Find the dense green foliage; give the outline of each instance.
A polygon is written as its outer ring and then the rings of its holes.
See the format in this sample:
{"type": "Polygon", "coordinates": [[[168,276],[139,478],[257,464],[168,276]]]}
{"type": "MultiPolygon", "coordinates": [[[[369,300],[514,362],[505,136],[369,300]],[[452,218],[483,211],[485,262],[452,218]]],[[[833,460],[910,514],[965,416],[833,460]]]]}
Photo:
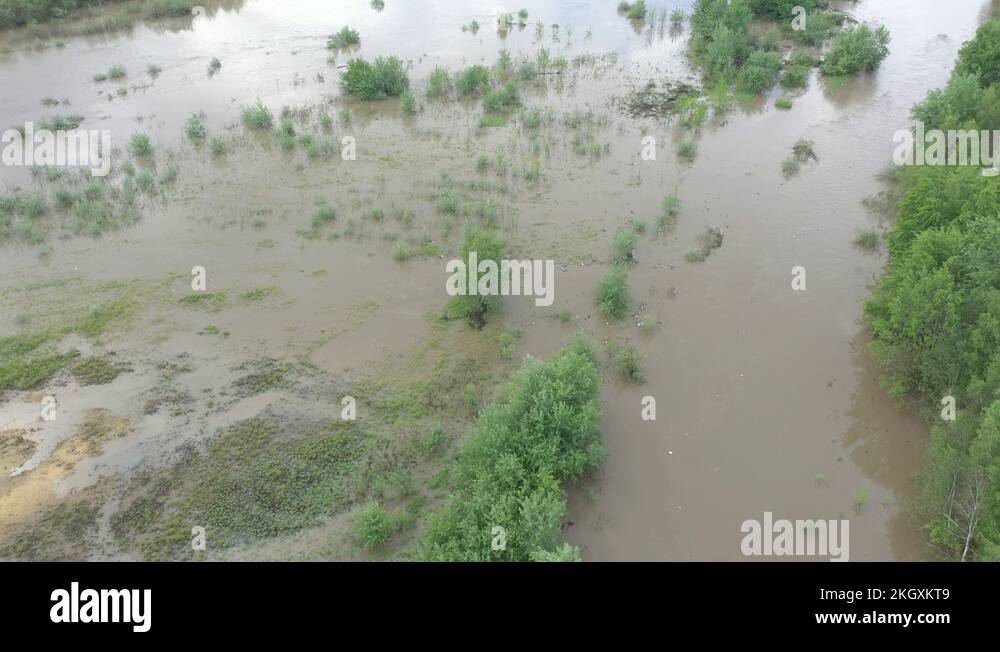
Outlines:
{"type": "Polygon", "coordinates": [[[358,544],[369,550],[373,550],[383,545],[391,535],[392,527],[390,516],[378,502],[372,502],[352,514],[350,521],[354,537],[358,544]]]}
{"type": "Polygon", "coordinates": [[[981,26],[977,31],[976,38],[964,45],[960,53],[958,69],[958,73],[973,75],[979,79],[984,86],[994,86],[1000,83],[1000,21],[992,20],[981,26]]]}
{"type": "MultiPolygon", "coordinates": [[[[920,495],[915,505],[917,515],[927,527],[930,543],[950,559],[1000,559],[1000,186],[993,177],[983,177],[978,167],[937,165],[906,168],[900,175],[901,193],[895,229],[889,234],[890,266],[866,307],[875,341],[872,346],[883,364],[885,382],[891,392],[926,408],[932,422],[929,462],[920,479],[920,495]],[[958,411],[955,420],[941,418],[942,402],[953,396],[958,411]]],[[[960,125],[974,129],[1000,129],[996,99],[998,90],[991,66],[980,57],[997,33],[997,20],[980,29],[975,40],[963,47],[956,75],[945,89],[932,92],[912,113],[930,129],[960,125]]]]}
{"type": "Polygon", "coordinates": [[[754,18],[785,20],[791,13],[792,7],[800,4],[776,0],[696,0],[691,18],[693,33],[691,44],[694,57],[701,62],[709,79],[734,83],[741,92],[755,95],[767,91],[773,85],[781,66],[781,55],[777,52],[780,42],[780,31],[772,27],[761,41],[749,27],[754,18]]]}
{"type": "Polygon", "coordinates": [[[852,75],[857,73],[874,71],[889,54],[890,33],[883,25],[873,29],[866,25],[862,25],[847,30],[835,36],[822,68],[824,73],[832,75],[852,75]]]}
{"type": "Polygon", "coordinates": [[[600,431],[599,376],[593,343],[578,334],[556,355],[545,362],[529,357],[497,399],[482,412],[463,451],[447,470],[446,480],[450,496],[446,506],[429,517],[426,532],[417,549],[418,559],[446,561],[530,561],[579,560],[579,552],[562,542],[561,526],[566,507],[563,483],[579,478],[602,463],[605,457],[600,431]],[[505,530],[505,546],[494,545],[496,527],[505,530]]]}
{"type": "Polygon", "coordinates": [[[364,100],[376,100],[383,99],[388,96],[397,97],[409,89],[409,80],[403,64],[397,57],[377,57],[372,64],[361,58],[351,59],[342,80],[343,89],[349,94],[364,100]]]}
{"type": "Polygon", "coordinates": [[[782,62],[781,56],[778,52],[762,51],[757,51],[751,54],[737,76],[737,88],[742,92],[756,95],[765,92],[773,86],[782,62]]]}
{"type": "MultiPolygon", "coordinates": [[[[768,91],[773,85],[782,66],[781,47],[782,34],[804,45],[819,47],[830,37],[835,37],[823,71],[829,74],[848,75],[865,70],[875,70],[888,53],[889,33],[884,27],[871,28],[862,26],[837,34],[844,17],[840,14],[821,11],[829,3],[819,0],[696,0],[691,17],[692,32],[691,47],[694,58],[704,66],[709,81],[733,83],[742,94],[756,95],[768,91]],[[753,20],[779,21],[761,36],[750,27],[753,20]],[[802,29],[793,28],[792,19],[803,15],[794,11],[797,6],[806,10],[802,29]]],[[[786,88],[799,88],[805,85],[809,68],[797,60],[785,83],[786,88]]]]}

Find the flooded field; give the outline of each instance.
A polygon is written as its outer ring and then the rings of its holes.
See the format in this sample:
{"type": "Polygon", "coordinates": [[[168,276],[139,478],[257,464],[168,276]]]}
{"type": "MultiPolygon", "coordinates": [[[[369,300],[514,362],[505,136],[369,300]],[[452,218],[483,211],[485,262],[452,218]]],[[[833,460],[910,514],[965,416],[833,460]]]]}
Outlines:
{"type": "MultiPolygon", "coordinates": [[[[106,216],[81,225],[80,214],[53,206],[49,230],[20,230],[0,247],[0,351],[13,359],[24,346],[46,353],[31,364],[53,369],[0,395],[0,559],[405,559],[443,493],[438,478],[478,415],[526,354],[549,359],[578,330],[592,336],[600,356],[605,464],[570,488],[562,532],[586,560],[741,560],[740,524],[770,511],[790,519],[850,519],[851,560],[919,560],[927,556],[921,533],[903,511],[926,448],[928,427],[879,388],[879,369],[869,350],[862,306],[886,259],[852,244],[860,229],[887,229],[890,219],[862,202],[886,189],[879,175],[891,162],[894,131],[907,128],[911,106],[948,81],[958,49],[1000,5],[980,0],[872,0],[831,3],[856,21],[886,25],[892,34],[891,53],[876,72],[834,82],[813,70],[807,89],[741,101],[693,131],[665,115],[633,115],[626,100],[648,84],[701,86],[700,73],[687,58],[690,26],[628,20],[609,2],[440,3],[297,0],[206,1],[202,12],[82,35],[0,32],[0,129],[57,118],[112,134],[112,173],[99,180],[24,166],[0,166],[3,192],[73,196],[106,216]],[[458,256],[466,228],[486,226],[501,234],[510,258],[555,260],[555,303],[544,308],[527,297],[507,297],[481,331],[446,316],[445,262],[458,256]],[[485,120],[479,96],[428,97],[429,78],[436,67],[494,66],[501,49],[518,65],[540,62],[520,87],[521,108],[493,124],[485,120]],[[395,97],[369,102],[347,96],[339,87],[349,58],[393,55],[404,61],[417,107],[410,115],[395,97]],[[632,300],[624,320],[608,321],[593,300],[618,228],[634,219],[642,222],[629,271],[632,300]],[[268,468],[240,477],[267,456],[290,455],[319,431],[345,438],[342,468],[268,468]],[[350,513],[374,498],[406,517],[386,547],[371,553],[351,542],[350,513]],[[276,486],[269,515],[235,524],[218,493],[241,492],[250,481],[276,486]],[[219,521],[202,556],[178,552],[197,525],[181,516],[193,512],[219,521]],[[613,352],[628,342],[642,355],[645,383],[625,383],[615,368],[613,352]],[[816,157],[790,176],[781,165],[800,139],[812,140],[816,157]],[[258,102],[274,112],[274,129],[250,129],[240,112],[258,102]],[[688,256],[710,226],[722,235],[721,245],[699,263],[688,256]],[[345,24],[360,33],[360,45],[337,50],[326,41],[345,24]],[[667,195],[680,200],[675,225],[656,228],[667,195]],[[528,18],[505,27],[497,18],[524,6],[528,18]],[[206,270],[205,292],[192,291],[192,269],[206,270]],[[656,421],[642,419],[644,396],[656,399],[656,421]],[[356,399],[357,420],[344,425],[346,396],[356,399]],[[799,267],[807,273],[807,291],[791,286],[799,267]],[[688,139],[697,145],[693,159],[675,151],[688,139]],[[774,107],[782,94],[794,98],[790,111],[774,107]],[[192,115],[207,135],[192,140],[192,115]],[[151,154],[132,135],[148,135],[151,154]]],[[[691,2],[649,2],[662,11],[691,10],[691,2]]]]}

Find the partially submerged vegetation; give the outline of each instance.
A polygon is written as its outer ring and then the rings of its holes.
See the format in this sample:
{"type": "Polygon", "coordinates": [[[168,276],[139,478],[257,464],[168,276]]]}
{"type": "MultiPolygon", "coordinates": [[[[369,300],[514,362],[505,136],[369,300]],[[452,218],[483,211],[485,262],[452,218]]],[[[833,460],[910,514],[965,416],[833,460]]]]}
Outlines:
{"type": "MultiPolygon", "coordinates": [[[[766,92],[773,86],[783,65],[780,49],[782,39],[817,48],[832,36],[833,41],[822,70],[825,74],[843,76],[874,70],[888,54],[889,32],[884,26],[870,27],[865,25],[853,27],[842,33],[837,33],[844,18],[842,14],[823,10],[827,4],[824,0],[697,0],[690,20],[692,28],[691,48],[694,58],[703,66],[707,79],[712,83],[723,81],[749,97],[766,92]],[[761,37],[750,25],[754,20],[779,21],[761,37]],[[793,28],[796,7],[805,9],[807,17],[801,29],[793,28]]],[[[786,88],[805,86],[805,67],[801,58],[793,61],[786,74],[786,88]]]]}
{"type": "Polygon", "coordinates": [[[341,49],[360,44],[360,36],[358,32],[349,28],[348,26],[343,26],[340,31],[329,36],[327,40],[327,49],[341,49]]]}
{"type": "Polygon", "coordinates": [[[714,250],[721,247],[723,242],[723,234],[719,228],[708,226],[704,231],[700,237],[698,247],[688,251],[684,258],[689,262],[702,262],[706,260],[714,250]]]}
{"type": "Polygon", "coordinates": [[[882,25],[873,29],[866,25],[848,28],[833,39],[830,49],[826,54],[822,69],[825,74],[839,76],[848,76],[863,72],[871,72],[878,68],[882,61],[888,56],[890,37],[888,30],[882,25]]]}
{"type": "Polygon", "coordinates": [[[603,463],[605,452],[601,442],[599,393],[600,379],[593,343],[578,334],[556,355],[544,362],[529,357],[508,386],[502,389],[497,400],[485,408],[471,432],[459,458],[447,468],[445,479],[450,498],[445,508],[428,516],[427,529],[417,548],[418,559],[437,561],[579,561],[579,550],[562,541],[562,526],[566,508],[564,484],[580,478],[603,463]],[[504,545],[493,545],[501,536],[504,545]]]}
{"type": "Polygon", "coordinates": [[[811,140],[805,139],[799,139],[793,146],[792,152],[791,156],[783,161],[782,166],[782,171],[785,178],[789,178],[797,174],[800,170],[802,165],[810,161],[819,160],[815,152],[815,145],[811,140]]]}
{"type": "Polygon", "coordinates": [[[379,100],[388,97],[398,97],[409,89],[409,79],[402,62],[397,57],[377,57],[372,64],[361,58],[351,59],[348,63],[342,81],[342,85],[345,92],[364,100],[379,100]]]}
{"type": "MultiPolygon", "coordinates": [[[[885,386],[896,396],[922,409],[932,425],[928,465],[919,478],[920,493],[913,510],[925,527],[928,541],[944,558],[958,560],[1000,560],[1000,433],[1000,265],[1000,186],[976,166],[921,165],[898,170],[899,200],[896,224],[888,234],[889,267],[866,306],[875,342],[871,346],[883,364],[885,386]]],[[[954,76],[946,88],[932,93],[913,109],[913,116],[924,121],[927,129],[1000,129],[996,98],[1000,96],[1000,21],[993,20],[980,27],[975,38],[962,47],[954,76]]]]}

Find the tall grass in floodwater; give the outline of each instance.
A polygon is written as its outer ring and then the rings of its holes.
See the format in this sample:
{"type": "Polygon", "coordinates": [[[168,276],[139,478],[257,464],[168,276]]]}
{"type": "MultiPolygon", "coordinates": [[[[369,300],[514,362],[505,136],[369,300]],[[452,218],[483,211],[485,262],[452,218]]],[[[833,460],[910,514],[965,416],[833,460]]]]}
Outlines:
{"type": "Polygon", "coordinates": [[[874,253],[880,248],[881,240],[879,233],[873,229],[864,229],[858,233],[853,242],[853,244],[868,253],[874,253]]]}
{"type": "Polygon", "coordinates": [[[512,82],[510,82],[498,90],[492,91],[485,96],[483,101],[485,112],[498,114],[506,113],[516,108],[520,103],[520,96],[517,86],[512,82]]]}
{"type": "Polygon", "coordinates": [[[449,73],[447,69],[437,65],[432,71],[429,78],[428,88],[426,93],[428,97],[434,99],[446,97],[451,94],[451,81],[449,73]]]}
{"type": "Polygon", "coordinates": [[[364,100],[378,100],[387,97],[398,97],[409,89],[409,80],[403,64],[397,57],[377,57],[372,64],[361,58],[349,60],[347,69],[342,79],[342,86],[346,93],[364,100]]]}
{"type": "Polygon", "coordinates": [[[153,149],[149,135],[137,133],[132,135],[129,142],[129,150],[134,156],[141,157],[148,156],[152,154],[153,149]]]}
{"type": "Polygon", "coordinates": [[[469,95],[475,93],[487,92],[490,88],[492,83],[492,77],[489,69],[481,65],[473,65],[461,71],[456,79],[455,85],[457,90],[460,95],[469,95]]]}
{"type": "Polygon", "coordinates": [[[418,106],[417,101],[414,95],[408,91],[405,91],[401,97],[401,110],[404,115],[416,115],[418,112],[418,106]]]}
{"type": "Polygon", "coordinates": [[[198,112],[190,116],[185,123],[185,133],[190,142],[197,144],[203,143],[207,137],[207,128],[205,122],[207,117],[204,112],[198,112]]]}
{"type": "Polygon", "coordinates": [[[612,264],[617,264],[622,265],[636,262],[635,247],[638,239],[638,235],[633,225],[622,225],[617,230],[612,245],[611,260],[612,264]]]}
{"type": "Polygon", "coordinates": [[[598,283],[596,294],[597,305],[602,313],[610,319],[617,320],[624,317],[628,308],[629,300],[628,271],[621,265],[612,265],[605,273],[598,283]]]}
{"type": "Polygon", "coordinates": [[[118,64],[114,65],[106,72],[96,74],[93,78],[95,82],[101,82],[111,80],[115,81],[124,79],[127,75],[127,70],[123,65],[118,64]]]}
{"type": "Polygon", "coordinates": [[[663,198],[660,214],[657,217],[657,230],[663,232],[672,229],[675,224],[680,208],[680,200],[675,196],[669,195],[663,198]]]}
{"type": "Polygon", "coordinates": [[[327,49],[341,49],[360,44],[360,36],[358,32],[344,25],[340,31],[329,36],[327,40],[327,49]]]}
{"type": "Polygon", "coordinates": [[[577,334],[556,355],[544,362],[529,356],[496,401],[484,409],[471,430],[463,452],[444,475],[449,497],[443,509],[429,516],[426,531],[417,546],[417,559],[430,561],[579,561],[579,551],[563,541],[561,526],[566,510],[564,483],[578,479],[602,465],[606,455],[600,436],[600,378],[594,346],[583,334],[577,334]],[[505,541],[503,546],[492,545],[499,536],[505,541]]]}
{"type": "Polygon", "coordinates": [[[273,124],[273,113],[259,99],[255,104],[247,106],[241,107],[241,121],[243,125],[251,129],[264,130],[268,130],[272,128],[273,124]]]}

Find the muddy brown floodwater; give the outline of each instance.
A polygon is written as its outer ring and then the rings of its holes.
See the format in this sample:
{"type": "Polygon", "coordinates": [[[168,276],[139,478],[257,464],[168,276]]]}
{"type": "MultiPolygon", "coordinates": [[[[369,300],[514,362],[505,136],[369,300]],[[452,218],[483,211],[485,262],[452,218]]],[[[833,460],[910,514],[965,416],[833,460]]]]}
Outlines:
{"type": "MultiPolygon", "coordinates": [[[[907,128],[910,106],[947,81],[959,47],[998,4],[976,0],[892,0],[833,3],[858,20],[886,24],[892,33],[891,53],[878,71],[836,86],[815,75],[789,112],[773,108],[779,92],[699,129],[697,159],[684,165],[673,152],[679,132],[665,120],[624,116],[613,100],[651,80],[698,81],[684,56],[689,33],[642,29],[616,13],[614,3],[554,2],[388,2],[380,13],[361,0],[249,0],[206,3],[207,15],[87,37],[58,39],[27,49],[13,34],[0,35],[0,128],[62,112],[81,114],[84,127],[110,130],[119,149],[133,132],[145,133],[180,166],[176,190],[145,203],[139,224],[97,239],[52,237],[43,257],[34,246],[6,246],[0,264],[3,333],[16,331],[15,315],[31,308],[31,289],[65,283],[142,283],[144,305],[135,328],[110,341],[77,343],[135,361],[135,370],[107,385],[58,387],[66,420],[37,423],[38,393],[18,393],[0,406],[0,431],[24,428],[37,446],[16,475],[38,479],[12,488],[0,500],[0,518],[15,522],[40,506],[108,478],[118,478],[99,523],[106,544],[109,514],[131,473],[168,464],[181,444],[199,441],[284,399],[269,393],[232,402],[201,399],[186,415],[144,414],[141,403],[156,383],[157,361],[187,357],[196,370],[180,381],[192,388],[221,387],[233,379],[233,364],[260,356],[303,357],[330,374],[392,373],[431,332],[429,316],[445,305],[443,260],[433,256],[396,263],[388,225],[361,225],[362,237],[306,241],[301,235],[321,199],[357,221],[373,207],[415,206],[417,229],[450,257],[460,241],[446,230],[433,204],[444,173],[456,180],[476,179],[476,157],[503,151],[514,171],[500,179],[503,235],[516,256],[556,259],[556,305],[546,310],[526,299],[508,299],[498,317],[505,328],[521,331],[517,354],[551,355],[576,328],[591,332],[601,345],[630,339],[644,355],[647,383],[624,386],[610,365],[603,370],[604,431],[609,460],[601,471],[570,491],[567,536],[589,560],[740,560],[740,524],[769,512],[787,519],[850,519],[851,560],[921,559],[921,534],[902,512],[926,445],[927,429],[915,414],[900,410],[880,387],[863,320],[863,303],[886,260],[851,245],[858,229],[883,226],[861,203],[883,188],[877,176],[891,161],[893,132],[907,128]],[[519,124],[480,130],[478,103],[424,100],[420,115],[402,119],[397,100],[366,104],[339,96],[337,60],[328,60],[325,38],[345,23],[362,33],[361,57],[395,54],[408,62],[414,87],[422,94],[432,67],[493,63],[500,48],[531,57],[543,46],[573,62],[566,76],[525,92],[525,104],[556,115],[594,113],[589,135],[604,153],[579,157],[571,132],[555,118],[534,141],[519,124]],[[317,106],[352,110],[352,120],[337,119],[332,135],[357,138],[359,160],[315,163],[243,133],[238,110],[258,98],[271,108],[317,106]],[[616,227],[632,217],[652,224],[666,194],[677,194],[682,206],[676,228],[666,237],[643,236],[631,274],[633,312],[658,319],[654,332],[639,332],[632,317],[623,324],[605,324],[592,299],[616,227]],[[96,408],[128,419],[130,431],[57,474],[43,464],[96,408]],[[215,289],[269,288],[260,305],[235,305],[210,316],[177,307],[193,265],[205,265],[215,289]],[[184,143],[184,121],[204,110],[210,131],[227,137],[232,154],[218,161],[184,143]],[[800,137],[814,140],[818,159],[787,180],[780,165],[800,137]],[[683,259],[708,225],[722,229],[724,244],[700,265],[683,259]],[[493,17],[525,6],[529,25],[498,35],[493,17]],[[118,62],[130,69],[125,84],[94,84],[92,76],[118,62]],[[521,173],[536,154],[541,160],[541,181],[533,185],[521,173]],[[640,157],[645,134],[659,142],[656,161],[640,157]],[[644,396],[656,398],[657,420],[640,419],[644,396]],[[806,269],[807,291],[792,291],[794,267],[806,269]],[[67,107],[43,108],[43,97],[68,98],[67,107]],[[223,63],[217,74],[205,73],[212,56],[223,63]],[[569,324],[551,318],[557,310],[573,313],[569,324]],[[207,323],[230,337],[204,337],[207,323]],[[865,491],[868,504],[856,511],[854,498],[865,491]],[[152,64],[163,69],[155,78],[142,73],[152,64]],[[479,32],[461,30],[475,18],[479,32]]],[[[0,167],[0,184],[32,188],[27,169],[0,167]]],[[[465,332],[447,343],[459,354],[476,345],[476,333],[465,332]]],[[[651,3],[658,8],[689,8],[690,2],[651,3]]],[[[105,546],[91,557],[115,556],[105,546]]]]}

